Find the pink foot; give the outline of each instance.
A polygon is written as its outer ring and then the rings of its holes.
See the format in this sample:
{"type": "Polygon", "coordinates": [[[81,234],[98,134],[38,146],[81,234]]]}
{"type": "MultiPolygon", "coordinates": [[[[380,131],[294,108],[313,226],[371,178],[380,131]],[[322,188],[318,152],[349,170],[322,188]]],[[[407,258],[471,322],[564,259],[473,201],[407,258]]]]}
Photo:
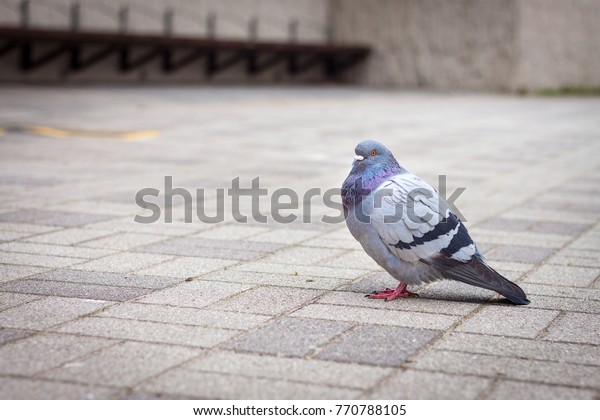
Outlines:
{"type": "Polygon", "coordinates": [[[388,288],[384,290],[374,292],[373,294],[365,295],[372,299],[385,299],[386,301],[390,301],[399,298],[408,298],[412,296],[418,296],[418,294],[411,292],[407,290],[407,285],[400,283],[396,289],[392,289],[388,288]]]}

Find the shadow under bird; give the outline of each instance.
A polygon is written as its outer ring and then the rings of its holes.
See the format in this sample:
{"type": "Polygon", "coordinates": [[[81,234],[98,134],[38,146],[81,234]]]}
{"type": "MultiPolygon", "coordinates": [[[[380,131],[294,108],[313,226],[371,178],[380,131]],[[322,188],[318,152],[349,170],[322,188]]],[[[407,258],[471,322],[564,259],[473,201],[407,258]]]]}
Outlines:
{"type": "Polygon", "coordinates": [[[351,170],[342,187],[342,197],[346,222],[351,234],[359,241],[366,253],[400,283],[396,289],[387,289],[369,294],[369,298],[392,300],[400,297],[405,298],[416,294],[407,290],[407,285],[415,285],[442,279],[451,279],[497,292],[515,304],[524,305],[531,303],[522,289],[487,265],[483,256],[470,236],[465,226],[450,210],[448,205],[431,186],[399,165],[391,152],[383,145],[375,141],[369,140],[359,143],[355,149],[356,154],[351,170]]]}

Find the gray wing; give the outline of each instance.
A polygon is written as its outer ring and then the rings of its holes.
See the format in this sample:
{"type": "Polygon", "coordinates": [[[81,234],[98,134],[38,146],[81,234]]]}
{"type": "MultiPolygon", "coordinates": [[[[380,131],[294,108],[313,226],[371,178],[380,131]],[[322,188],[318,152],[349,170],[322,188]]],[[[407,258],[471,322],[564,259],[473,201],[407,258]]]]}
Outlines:
{"type": "Polygon", "coordinates": [[[522,289],[502,276],[486,264],[483,257],[478,251],[465,226],[450,210],[448,206],[433,188],[413,174],[405,173],[394,177],[381,185],[374,193],[373,207],[370,211],[371,223],[381,238],[395,255],[406,261],[419,261],[435,268],[445,277],[498,292],[517,304],[528,304],[529,301],[522,289]]]}
{"type": "Polygon", "coordinates": [[[467,262],[477,253],[476,247],[463,224],[450,210],[446,203],[433,188],[410,172],[395,176],[384,183],[372,193],[374,198],[372,208],[364,210],[371,218],[371,224],[393,253],[405,261],[415,261],[432,258],[439,255],[447,257],[458,262],[467,262]]]}

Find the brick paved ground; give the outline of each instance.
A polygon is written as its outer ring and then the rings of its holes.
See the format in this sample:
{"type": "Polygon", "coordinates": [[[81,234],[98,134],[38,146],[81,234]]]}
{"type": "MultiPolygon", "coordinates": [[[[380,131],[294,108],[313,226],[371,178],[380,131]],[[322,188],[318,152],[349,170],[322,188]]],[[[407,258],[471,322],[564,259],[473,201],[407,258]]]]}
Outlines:
{"type": "MultiPolygon", "coordinates": [[[[0,398],[391,398],[600,398],[600,186],[600,100],[596,98],[523,98],[504,96],[400,93],[324,88],[87,88],[5,87],[0,90],[0,125],[9,129],[0,139],[0,398]],[[422,288],[420,298],[387,302],[364,299],[364,292],[396,283],[364,255],[343,224],[235,224],[230,216],[221,224],[183,223],[182,200],[173,203],[174,223],[137,224],[131,221],[136,214],[148,215],[133,203],[134,193],[145,186],[163,189],[164,176],[172,175],[175,187],[206,188],[207,212],[213,214],[217,187],[228,187],[237,175],[245,187],[258,175],[263,187],[291,187],[301,195],[309,189],[338,187],[347,174],[356,142],[371,137],[390,145],[401,163],[437,186],[437,174],[448,174],[449,189],[468,187],[457,202],[473,235],[493,266],[527,290],[533,304],[523,307],[507,306],[490,292],[447,281],[422,288]],[[54,138],[16,132],[9,127],[30,125],[99,130],[160,129],[159,138],[137,141],[82,136],[54,138]]],[[[313,198],[312,217],[335,213],[313,198]]]]}

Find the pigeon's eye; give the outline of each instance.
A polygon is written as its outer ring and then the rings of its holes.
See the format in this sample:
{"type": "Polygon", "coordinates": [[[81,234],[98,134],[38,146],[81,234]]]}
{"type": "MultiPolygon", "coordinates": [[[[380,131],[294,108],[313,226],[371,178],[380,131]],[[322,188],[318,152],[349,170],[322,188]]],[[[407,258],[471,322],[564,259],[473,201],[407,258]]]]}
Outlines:
{"type": "Polygon", "coordinates": [[[372,150],[370,154],[372,155],[370,156],[376,156],[377,154],[376,150],[374,150],[376,149],[372,150]]]}

